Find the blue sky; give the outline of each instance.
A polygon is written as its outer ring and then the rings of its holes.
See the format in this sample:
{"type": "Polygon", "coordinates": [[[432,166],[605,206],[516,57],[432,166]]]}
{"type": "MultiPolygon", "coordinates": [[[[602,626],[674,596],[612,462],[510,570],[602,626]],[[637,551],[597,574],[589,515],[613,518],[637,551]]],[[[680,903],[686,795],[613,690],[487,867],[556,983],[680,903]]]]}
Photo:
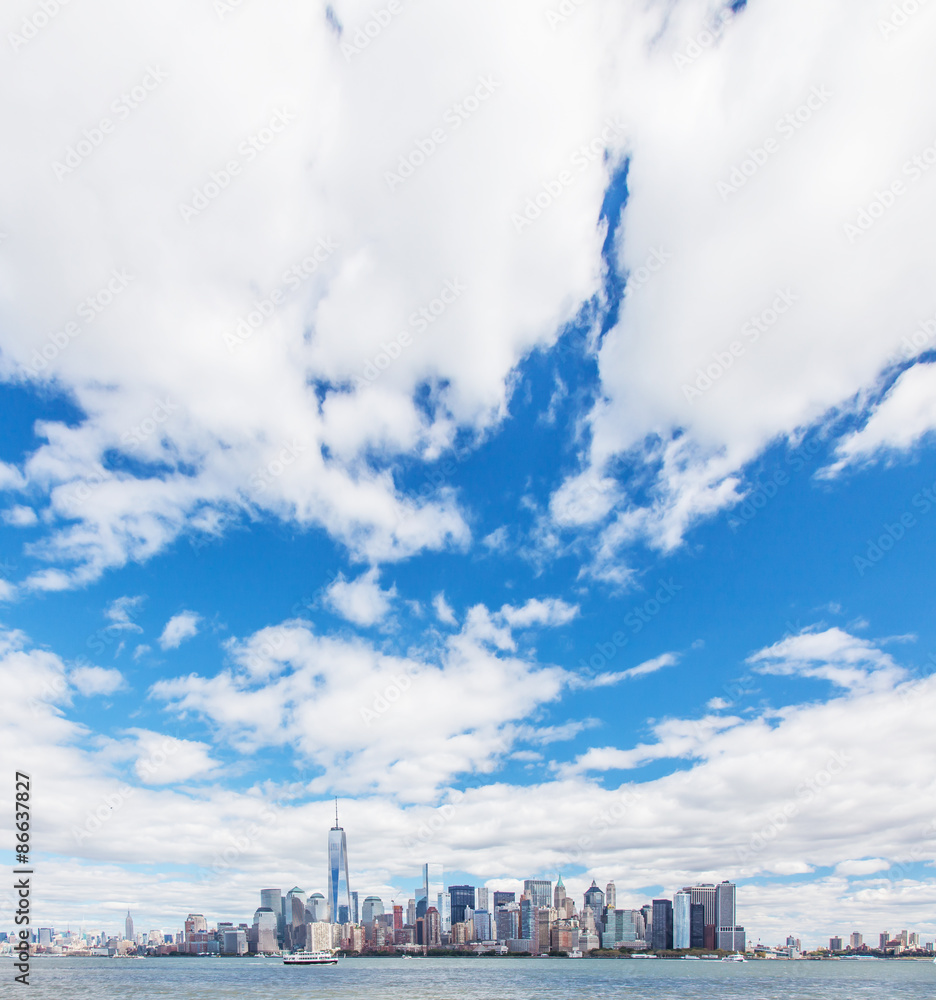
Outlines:
{"type": "Polygon", "coordinates": [[[936,697],[931,575],[936,528],[933,259],[934,141],[921,100],[934,14],[922,11],[893,38],[885,10],[857,15],[835,0],[814,4],[591,4],[558,23],[548,2],[400,14],[359,54],[340,48],[370,16],[366,3],[299,11],[292,2],[190,14],[191,41],[176,38],[171,4],[140,27],[116,17],[107,47],[95,30],[114,4],[100,0],[27,43],[4,75],[36,96],[4,115],[21,142],[0,216],[0,490],[0,661],[12,698],[4,710],[4,759],[35,776],[37,838],[50,889],[38,903],[41,922],[115,924],[128,906],[154,926],[176,927],[190,910],[243,920],[264,885],[321,890],[332,795],[341,796],[355,889],[389,898],[412,891],[422,861],[440,861],[454,880],[499,887],[561,871],[571,892],[613,879],[628,906],[698,879],[736,878],[744,925],[766,940],[908,926],[934,936],[929,703],[936,697]],[[51,168],[111,107],[112,128],[65,177],[51,168]],[[65,98],[34,90],[52,65],[85,81],[65,98]],[[209,87],[192,66],[192,45],[226,87],[209,87]],[[383,174],[408,156],[413,174],[389,191],[383,174]],[[113,110],[125,87],[136,105],[128,116],[113,110]]]}

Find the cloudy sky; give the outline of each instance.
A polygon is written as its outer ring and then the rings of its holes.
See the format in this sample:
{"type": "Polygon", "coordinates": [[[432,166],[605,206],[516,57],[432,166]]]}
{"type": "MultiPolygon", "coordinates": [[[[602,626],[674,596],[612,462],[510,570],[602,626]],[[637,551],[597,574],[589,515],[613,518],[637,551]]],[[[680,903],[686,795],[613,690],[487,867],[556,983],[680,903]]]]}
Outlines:
{"type": "MultiPolygon", "coordinates": [[[[931,112],[936,5],[870,0],[548,0],[391,0],[218,0],[61,4],[16,0],[5,6],[0,204],[0,672],[3,763],[33,774],[38,924],[116,928],[129,906],[140,928],[177,929],[188,912],[247,920],[266,885],[324,890],[325,836],[339,795],[355,890],[407,899],[423,861],[440,861],[455,880],[515,889],[518,879],[562,875],[573,893],[614,878],[620,905],[636,905],[693,881],[738,880],[739,918],[755,941],[908,928],[936,934],[934,546],[936,542],[936,133],[931,112]]],[[[9,780],[0,825],[12,841],[9,780]]]]}

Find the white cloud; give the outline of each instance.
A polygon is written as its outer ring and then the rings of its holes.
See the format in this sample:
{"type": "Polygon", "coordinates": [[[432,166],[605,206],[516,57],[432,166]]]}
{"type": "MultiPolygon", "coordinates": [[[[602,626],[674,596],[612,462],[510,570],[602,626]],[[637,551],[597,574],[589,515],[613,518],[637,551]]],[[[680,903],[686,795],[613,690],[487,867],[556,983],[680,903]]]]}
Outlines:
{"type": "Polygon", "coordinates": [[[891,867],[887,860],[880,858],[870,858],[872,859],[849,860],[841,862],[835,866],[835,874],[847,876],[851,875],[864,875],[873,874],[878,872],[885,871],[891,867]]]}
{"type": "Polygon", "coordinates": [[[457,626],[457,620],[453,610],[446,600],[444,592],[439,592],[433,599],[433,607],[436,613],[438,620],[445,624],[452,626],[457,626]]]}
{"type": "Polygon", "coordinates": [[[356,624],[367,627],[377,624],[388,615],[392,602],[397,596],[396,586],[392,586],[389,590],[381,589],[379,583],[380,570],[374,567],[355,579],[347,582],[342,573],[326,590],[326,603],[341,616],[356,624]]]}
{"type": "Polygon", "coordinates": [[[21,527],[29,527],[38,523],[38,518],[34,509],[30,507],[21,505],[17,505],[2,512],[3,521],[9,525],[21,527]]]}
{"type": "Polygon", "coordinates": [[[622,681],[648,675],[666,667],[675,665],[679,660],[679,654],[669,652],[643,662],[634,667],[619,672],[603,672],[591,678],[584,678],[576,682],[585,687],[602,687],[614,685],[622,681]]]}
{"type": "Polygon", "coordinates": [[[805,630],[797,635],[786,638],[750,656],[747,661],[757,673],[785,676],[798,676],[827,680],[840,687],[855,691],[887,689],[907,677],[906,671],[895,663],[892,657],[867,640],[855,637],[836,627],[822,631],[805,630]]]}
{"type": "Polygon", "coordinates": [[[563,626],[575,619],[579,613],[579,605],[572,605],[558,598],[547,598],[543,599],[531,599],[519,607],[504,605],[497,616],[513,628],[526,628],[537,625],[546,626],[563,626]]]}
{"type": "Polygon", "coordinates": [[[115,631],[130,631],[143,632],[142,628],[133,620],[140,615],[145,598],[141,596],[124,596],[116,599],[105,609],[105,615],[110,621],[109,629],[115,631]]]}
{"type": "Polygon", "coordinates": [[[139,780],[148,785],[165,785],[188,781],[197,778],[202,779],[210,776],[217,771],[218,763],[210,754],[211,746],[202,742],[180,739],[149,730],[131,729],[128,734],[136,740],[134,770],[139,780]]]}
{"type": "Polygon", "coordinates": [[[119,670],[103,668],[95,666],[81,666],[70,671],[68,675],[69,682],[81,694],[87,697],[112,694],[126,686],[124,678],[119,670]]]}
{"type": "Polygon", "coordinates": [[[133,654],[133,658],[136,662],[147,653],[151,651],[151,647],[146,644],[138,644],[135,648],[133,654]]]}
{"type": "Polygon", "coordinates": [[[201,616],[194,612],[186,610],[174,615],[166,624],[158,640],[160,647],[164,650],[178,648],[182,642],[193,637],[198,633],[201,616]]]}
{"type": "Polygon", "coordinates": [[[907,451],[936,428],[936,364],[919,363],[905,370],[896,380],[879,404],[875,406],[864,426],[841,440],[836,449],[836,461],[823,471],[823,476],[832,477],[847,467],[877,458],[907,451]]]}

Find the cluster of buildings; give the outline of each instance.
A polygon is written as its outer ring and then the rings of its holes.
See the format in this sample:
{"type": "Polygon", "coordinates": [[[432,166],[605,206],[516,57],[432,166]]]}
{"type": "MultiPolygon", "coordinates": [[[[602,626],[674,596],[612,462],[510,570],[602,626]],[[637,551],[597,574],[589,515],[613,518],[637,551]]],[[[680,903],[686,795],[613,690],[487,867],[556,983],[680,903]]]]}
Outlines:
{"type": "Polygon", "coordinates": [[[889,931],[880,933],[877,944],[865,942],[862,933],[853,932],[847,943],[837,936],[830,938],[829,951],[834,954],[843,953],[857,954],[868,953],[897,955],[907,953],[915,953],[932,954],[934,950],[933,942],[922,942],[919,933],[903,930],[893,937],[889,931]]]}
{"type": "MultiPolygon", "coordinates": [[[[601,888],[593,881],[578,907],[561,880],[525,879],[522,892],[497,890],[467,884],[444,886],[442,864],[424,863],[420,888],[404,904],[371,895],[363,898],[350,889],[347,838],[337,819],[327,841],[327,891],[308,894],[297,886],[284,893],[280,888],[263,889],[251,923],[220,922],[212,928],[202,914],[189,914],[181,931],[168,935],[159,930],[135,934],[131,913],[127,914],[123,938],[94,931],[57,934],[49,927],[33,932],[37,951],[99,955],[131,954],[271,955],[286,951],[339,949],[357,954],[439,949],[536,955],[554,953],[577,955],[597,950],[691,950],[745,952],[745,929],[737,924],[736,885],[729,881],[686,886],[671,898],[657,898],[636,909],[618,907],[614,881],[601,888]]],[[[898,954],[922,949],[918,934],[902,931],[897,937],[881,934],[877,952],[898,954]]],[[[856,932],[846,947],[838,936],[830,939],[830,953],[873,951],[856,932]]],[[[798,939],[792,938],[767,957],[798,957],[802,950],[798,939]]]]}

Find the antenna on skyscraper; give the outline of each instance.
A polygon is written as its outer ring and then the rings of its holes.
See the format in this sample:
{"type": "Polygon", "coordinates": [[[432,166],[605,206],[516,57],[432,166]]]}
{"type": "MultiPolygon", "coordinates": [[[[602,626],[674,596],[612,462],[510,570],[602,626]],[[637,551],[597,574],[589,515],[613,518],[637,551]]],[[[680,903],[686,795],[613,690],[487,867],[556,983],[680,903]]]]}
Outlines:
{"type": "Polygon", "coordinates": [[[335,800],[336,822],[336,829],[337,829],[339,825],[338,820],[338,798],[336,795],[335,800]]]}

